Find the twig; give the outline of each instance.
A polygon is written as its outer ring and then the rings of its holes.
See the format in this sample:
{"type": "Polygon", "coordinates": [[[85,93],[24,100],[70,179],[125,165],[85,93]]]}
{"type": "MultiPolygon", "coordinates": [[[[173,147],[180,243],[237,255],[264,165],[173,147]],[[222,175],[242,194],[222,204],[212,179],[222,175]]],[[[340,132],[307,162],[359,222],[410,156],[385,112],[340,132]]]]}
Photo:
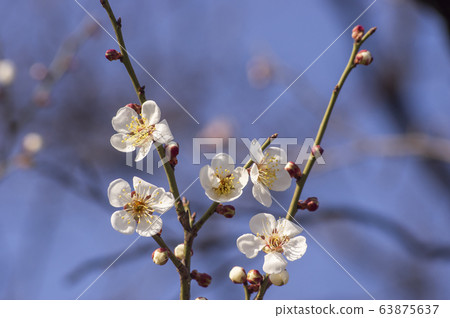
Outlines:
{"type": "MultiPolygon", "coordinates": [[[[320,145],[328,124],[330,117],[338,96],[344,84],[346,79],[350,73],[356,66],[357,64],[354,63],[355,57],[360,47],[376,30],[376,28],[371,28],[359,42],[354,41],[352,53],[345,69],[338,83],[335,87],[333,91],[327,108],[317,133],[315,141],[315,145],[320,145]]],[[[312,152],[303,171],[302,176],[297,182],[291,203],[287,214],[286,219],[291,220],[295,215],[297,211],[297,204],[306,181],[313,166],[316,160],[315,156],[312,152]]]]}

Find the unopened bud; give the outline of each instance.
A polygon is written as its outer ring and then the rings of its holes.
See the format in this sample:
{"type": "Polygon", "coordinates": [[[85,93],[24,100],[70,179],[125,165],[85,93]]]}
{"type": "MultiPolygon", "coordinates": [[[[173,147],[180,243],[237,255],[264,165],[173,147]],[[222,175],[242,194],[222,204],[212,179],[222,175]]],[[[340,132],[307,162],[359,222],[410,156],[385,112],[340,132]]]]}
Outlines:
{"type": "MultiPolygon", "coordinates": [[[[184,258],[184,243],[180,243],[182,244],[177,245],[174,250],[174,255],[180,260],[184,258]]],[[[193,255],[193,251],[191,248],[191,256],[193,255]]]]}
{"type": "Polygon", "coordinates": [[[289,161],[284,168],[289,174],[292,177],[290,178],[294,178],[299,179],[300,178],[302,174],[301,170],[294,162],[290,161],[289,161]]]}
{"type": "Polygon", "coordinates": [[[307,209],[307,206],[305,202],[301,200],[299,200],[297,204],[297,209],[303,210],[307,209]]]}
{"type": "Polygon", "coordinates": [[[110,61],[118,60],[122,58],[122,54],[119,52],[113,49],[106,50],[105,57],[110,61]]]}
{"type": "Polygon", "coordinates": [[[319,202],[317,198],[318,197],[310,197],[305,200],[306,208],[308,211],[312,212],[317,210],[319,206],[319,202]]]}
{"type": "Polygon", "coordinates": [[[235,214],[235,210],[234,206],[230,205],[225,205],[219,204],[216,209],[216,212],[226,217],[227,218],[232,218],[235,214]]]}
{"type": "Polygon", "coordinates": [[[16,75],[16,67],[14,63],[10,60],[6,59],[2,60],[0,60],[0,85],[5,86],[7,86],[13,83],[16,75]]]}
{"type": "Polygon", "coordinates": [[[209,300],[205,297],[198,297],[196,298],[194,299],[196,300],[209,300]]]}
{"type": "Polygon", "coordinates": [[[282,286],[288,283],[289,277],[289,275],[287,271],[285,270],[277,274],[270,274],[269,277],[270,282],[274,285],[278,286],[282,286]]]}
{"type": "Polygon", "coordinates": [[[255,270],[253,269],[249,271],[247,275],[247,281],[251,284],[259,284],[263,279],[263,277],[258,270],[255,270]]]}
{"type": "Polygon", "coordinates": [[[152,254],[152,259],[154,263],[158,265],[162,265],[166,264],[169,258],[167,249],[163,248],[159,248],[155,250],[154,250],[152,254]]]}
{"type": "Polygon", "coordinates": [[[360,50],[356,55],[354,62],[356,64],[369,65],[373,60],[373,58],[369,50],[360,50]]]}
{"type": "Polygon", "coordinates": [[[241,284],[247,281],[247,275],[244,269],[245,268],[243,268],[239,266],[235,266],[230,270],[229,277],[232,282],[237,284],[241,284]]]}
{"type": "Polygon", "coordinates": [[[314,145],[312,149],[312,154],[317,158],[318,158],[323,154],[324,150],[320,145],[314,145]]]}
{"type": "Polygon", "coordinates": [[[29,133],[25,135],[25,136],[22,143],[24,151],[25,151],[30,154],[35,154],[41,150],[43,146],[43,139],[41,135],[36,133],[29,133]]]}
{"type": "Polygon", "coordinates": [[[138,114],[142,114],[141,113],[142,106],[134,103],[130,103],[124,106],[132,109],[138,114]]]}
{"type": "Polygon", "coordinates": [[[360,25],[358,25],[354,27],[352,31],[352,38],[356,41],[354,42],[359,42],[362,38],[364,34],[364,28],[360,25]]]}
{"type": "Polygon", "coordinates": [[[205,288],[209,286],[211,282],[212,278],[209,274],[203,273],[198,273],[198,271],[197,270],[193,270],[191,273],[191,277],[192,279],[197,281],[198,285],[205,288]]]}
{"type": "Polygon", "coordinates": [[[178,143],[174,141],[170,141],[165,147],[166,157],[170,158],[168,159],[171,160],[177,157],[179,153],[179,147],[178,143]]]}
{"type": "Polygon", "coordinates": [[[247,286],[247,290],[251,293],[258,292],[260,287],[260,285],[258,284],[251,284],[247,286]]]}

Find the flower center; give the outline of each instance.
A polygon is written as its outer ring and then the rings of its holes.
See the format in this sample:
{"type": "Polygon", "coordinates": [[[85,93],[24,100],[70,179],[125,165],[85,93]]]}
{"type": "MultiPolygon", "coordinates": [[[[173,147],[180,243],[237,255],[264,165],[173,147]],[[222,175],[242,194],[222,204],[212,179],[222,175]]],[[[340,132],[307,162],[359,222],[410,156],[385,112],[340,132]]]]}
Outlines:
{"type": "Polygon", "coordinates": [[[266,253],[275,252],[283,253],[283,246],[289,241],[289,237],[285,235],[280,235],[277,230],[278,229],[274,229],[271,234],[266,237],[261,235],[258,236],[264,240],[265,240],[266,244],[262,250],[266,253]]]}
{"type": "Polygon", "coordinates": [[[147,217],[152,218],[154,217],[152,215],[155,210],[149,205],[149,203],[151,196],[149,195],[145,197],[133,191],[131,194],[132,199],[130,203],[129,203],[124,206],[124,210],[128,213],[139,223],[141,218],[146,219],[147,217]]]}
{"type": "Polygon", "coordinates": [[[234,185],[234,181],[235,177],[231,174],[225,177],[223,177],[221,179],[221,176],[217,174],[215,175],[220,178],[220,182],[219,186],[216,188],[214,188],[214,191],[219,195],[224,195],[228,194],[233,190],[235,189],[234,185]]]}
{"type": "Polygon", "coordinates": [[[263,184],[269,188],[270,191],[272,188],[273,183],[277,180],[277,173],[280,169],[279,168],[279,159],[277,159],[273,156],[269,158],[267,153],[261,163],[262,164],[258,164],[259,175],[258,180],[263,184]]]}
{"type": "Polygon", "coordinates": [[[148,125],[146,118],[140,118],[133,116],[130,124],[126,125],[129,131],[128,135],[121,141],[124,142],[130,140],[135,147],[140,147],[149,141],[153,139],[153,133],[155,130],[155,125],[148,125]]]}

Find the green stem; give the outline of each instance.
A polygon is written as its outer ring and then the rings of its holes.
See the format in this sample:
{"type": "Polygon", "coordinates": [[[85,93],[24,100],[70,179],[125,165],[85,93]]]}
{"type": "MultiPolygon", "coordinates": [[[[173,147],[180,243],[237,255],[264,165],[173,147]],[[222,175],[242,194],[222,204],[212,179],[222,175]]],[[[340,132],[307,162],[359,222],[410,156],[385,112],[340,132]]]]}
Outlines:
{"type": "Polygon", "coordinates": [[[128,55],[122,33],[121,26],[121,22],[116,19],[108,0],[101,0],[101,3],[107,12],[115,32],[116,37],[119,44],[122,56],[121,61],[126,68],[131,79],[133,86],[138,97],[141,103],[144,103],[146,100],[144,89],[140,85],[134,70],[128,55]]]}
{"type": "MultiPolygon", "coordinates": [[[[261,147],[262,152],[263,151],[270,145],[272,141],[278,137],[278,134],[276,133],[274,134],[268,138],[266,140],[261,147]]],[[[244,169],[248,169],[253,163],[254,162],[250,159],[244,166],[244,169]]]]}
{"type": "Polygon", "coordinates": [[[267,290],[271,285],[271,283],[269,279],[268,275],[266,275],[263,281],[260,286],[260,288],[257,295],[255,296],[254,300],[263,300],[263,298],[267,290]]]}
{"type": "Polygon", "coordinates": [[[213,202],[206,212],[203,215],[194,225],[193,228],[193,232],[196,234],[208,219],[215,213],[216,209],[219,204],[218,202],[213,202]]]}
{"type": "MultiPolygon", "coordinates": [[[[372,35],[376,30],[376,28],[371,28],[363,37],[360,42],[354,42],[352,52],[346,67],[333,91],[327,108],[321,123],[315,139],[315,145],[320,145],[328,124],[333,109],[340,92],[349,74],[357,66],[354,62],[355,57],[360,47],[368,37],[372,35]]],[[[303,171],[300,179],[296,182],[296,186],[286,218],[286,219],[291,220],[297,212],[297,204],[302,192],[304,186],[316,159],[312,152],[303,171]]]]}
{"type": "MultiPolygon", "coordinates": [[[[125,67],[129,75],[136,93],[142,105],[146,100],[145,92],[143,86],[141,87],[128,55],[122,33],[121,21],[116,19],[108,0],[101,0],[102,5],[106,11],[110,19],[115,32],[122,56],[121,61],[125,67]]],[[[183,207],[174,173],[174,169],[167,159],[163,165],[169,184],[170,190],[175,198],[175,207],[177,212],[178,218],[184,229],[185,235],[189,234],[191,227],[189,224],[189,218],[183,207]]],[[[189,267],[184,266],[182,262],[177,259],[164,242],[160,236],[157,235],[153,237],[160,246],[166,248],[169,252],[169,257],[176,267],[180,276],[180,299],[190,299],[190,274],[189,267]]],[[[161,160],[164,160],[166,156],[164,146],[161,144],[156,147],[161,160]]],[[[189,260],[188,261],[188,266],[190,265],[189,260]]],[[[190,258],[190,252],[188,257],[190,258]]]]}
{"type": "Polygon", "coordinates": [[[243,285],[244,290],[245,300],[250,300],[251,293],[250,293],[248,289],[248,285],[249,284],[245,283],[243,285]]]}
{"type": "MultiPolygon", "coordinates": [[[[146,100],[145,93],[143,87],[141,87],[128,55],[122,33],[122,29],[121,22],[117,21],[108,0],[102,0],[101,3],[105,9],[110,19],[116,35],[117,40],[119,44],[122,56],[121,61],[124,65],[129,75],[136,93],[142,105],[146,100]]],[[[168,181],[170,189],[176,199],[175,206],[179,219],[185,230],[189,228],[189,222],[184,212],[179,194],[177,183],[175,177],[173,168],[168,161],[163,165],[168,181]]],[[[165,150],[163,144],[156,147],[161,160],[164,160],[165,156],[165,150]]]]}

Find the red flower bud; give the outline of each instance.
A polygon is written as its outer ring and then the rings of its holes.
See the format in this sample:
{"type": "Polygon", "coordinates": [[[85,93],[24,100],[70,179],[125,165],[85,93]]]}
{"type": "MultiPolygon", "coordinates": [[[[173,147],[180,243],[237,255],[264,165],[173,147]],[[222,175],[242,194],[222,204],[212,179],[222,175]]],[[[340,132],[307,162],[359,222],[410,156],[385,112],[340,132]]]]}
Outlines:
{"type": "Polygon", "coordinates": [[[302,174],[301,170],[294,162],[290,161],[289,161],[284,168],[289,174],[292,177],[290,178],[294,178],[299,179],[300,178],[302,174]]]}
{"type": "Polygon", "coordinates": [[[251,293],[258,292],[260,287],[260,285],[258,284],[251,284],[247,286],[248,291],[251,293]]]}
{"type": "Polygon", "coordinates": [[[209,286],[211,282],[212,278],[209,274],[203,273],[198,273],[198,271],[197,270],[193,270],[191,273],[191,277],[192,279],[197,281],[198,285],[205,288],[209,286]]]}
{"type": "Polygon", "coordinates": [[[352,31],[352,38],[357,42],[359,42],[362,38],[364,34],[364,28],[360,25],[358,25],[354,27],[352,31]]]}
{"type": "Polygon", "coordinates": [[[366,50],[360,50],[357,54],[355,58],[354,63],[357,64],[368,65],[372,63],[373,59],[372,55],[371,55],[370,51],[366,50]]]}
{"type": "Polygon", "coordinates": [[[305,202],[301,200],[299,200],[297,204],[297,209],[303,210],[307,209],[307,206],[305,202]]]}
{"type": "Polygon", "coordinates": [[[174,141],[170,141],[165,147],[166,155],[171,161],[174,157],[175,159],[179,153],[179,147],[178,143],[174,141]]]}
{"type": "Polygon", "coordinates": [[[310,197],[305,201],[306,205],[306,209],[311,212],[313,212],[317,210],[319,206],[319,202],[317,198],[318,197],[310,197]]]}
{"type": "Polygon", "coordinates": [[[263,277],[258,270],[253,269],[249,271],[247,275],[247,281],[251,284],[259,284],[263,279],[263,277]]]}
{"type": "Polygon", "coordinates": [[[113,49],[106,50],[105,57],[110,61],[118,60],[122,58],[122,54],[119,52],[113,49]]]}
{"type": "Polygon", "coordinates": [[[232,218],[235,214],[235,210],[234,206],[230,205],[225,205],[219,204],[216,209],[216,212],[226,217],[227,218],[232,218]]]}
{"type": "Polygon", "coordinates": [[[314,147],[312,149],[312,154],[317,158],[321,156],[323,154],[324,150],[320,145],[314,145],[314,147]]]}

